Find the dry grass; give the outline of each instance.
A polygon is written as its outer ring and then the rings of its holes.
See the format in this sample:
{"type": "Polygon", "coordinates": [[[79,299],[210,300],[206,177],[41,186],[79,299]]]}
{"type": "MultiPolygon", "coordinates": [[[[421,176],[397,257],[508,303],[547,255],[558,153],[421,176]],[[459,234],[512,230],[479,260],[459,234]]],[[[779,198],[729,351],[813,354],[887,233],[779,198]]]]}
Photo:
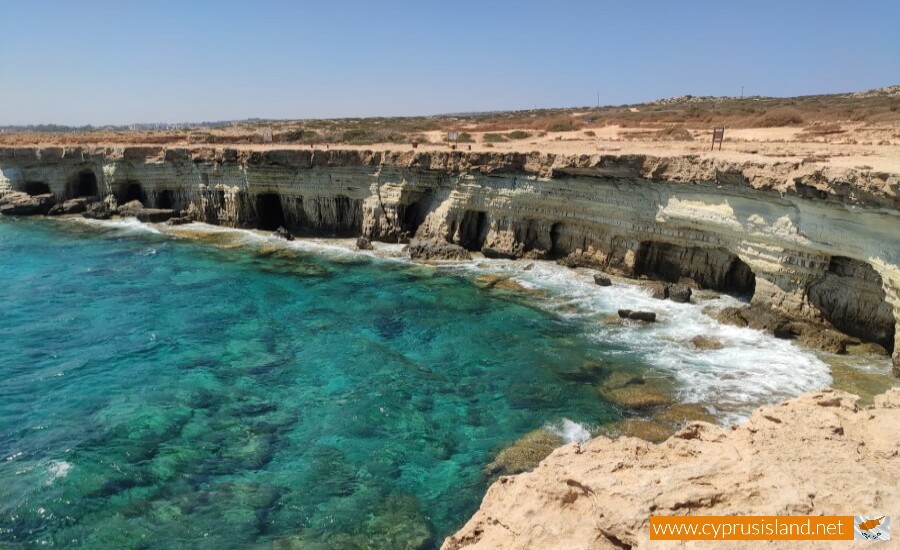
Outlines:
{"type": "MultiPolygon", "coordinates": [[[[275,143],[300,144],[346,144],[362,146],[378,143],[408,143],[414,140],[424,143],[425,132],[444,133],[444,138],[432,138],[432,142],[446,141],[446,131],[460,131],[459,143],[476,143],[477,134],[484,134],[480,141],[501,144],[509,140],[542,139],[544,135],[578,131],[588,138],[603,134],[602,128],[614,127],[629,128],[621,137],[628,139],[691,141],[691,132],[708,131],[715,126],[738,129],[794,127],[806,126],[803,135],[823,138],[844,133],[848,126],[877,126],[886,130],[885,137],[900,138],[900,100],[897,96],[873,94],[866,96],[841,94],[783,98],[704,99],[694,98],[627,106],[594,108],[590,107],[398,118],[256,121],[239,122],[207,128],[155,131],[130,131],[118,128],[82,129],[78,131],[6,131],[0,134],[0,145],[24,145],[50,143],[62,145],[119,144],[137,143],[154,145],[227,144],[262,144],[262,128],[272,129],[275,143]]],[[[885,138],[853,137],[863,143],[869,138],[879,143],[885,138]]]]}

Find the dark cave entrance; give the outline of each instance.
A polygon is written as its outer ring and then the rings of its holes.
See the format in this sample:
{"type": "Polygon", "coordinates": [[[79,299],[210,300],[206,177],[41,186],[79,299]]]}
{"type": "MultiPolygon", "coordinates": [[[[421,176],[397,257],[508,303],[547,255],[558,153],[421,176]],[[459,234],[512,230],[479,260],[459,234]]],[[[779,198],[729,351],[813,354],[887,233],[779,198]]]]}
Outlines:
{"type": "Polygon", "coordinates": [[[123,204],[129,202],[136,200],[143,204],[146,199],[140,184],[136,182],[126,182],[122,187],[120,191],[120,198],[119,202],[123,204]]]}
{"type": "Polygon", "coordinates": [[[160,209],[173,209],[173,192],[170,190],[163,190],[157,194],[156,199],[156,207],[160,209]]]}
{"type": "Polygon", "coordinates": [[[83,171],[76,176],[71,185],[70,194],[73,197],[92,197],[99,196],[96,175],[91,171],[83,171]]]}
{"type": "Polygon", "coordinates": [[[550,231],[551,250],[549,251],[552,257],[558,257],[564,254],[562,252],[560,249],[560,239],[562,228],[562,223],[557,222],[552,225],[550,231]]]}
{"type": "Polygon", "coordinates": [[[723,248],[687,247],[656,241],[645,241],[640,244],[635,263],[635,274],[648,276],[672,283],[691,281],[700,288],[711,289],[742,297],[752,297],[755,291],[756,278],[750,267],[736,255],[723,248]]]}
{"type": "Polygon", "coordinates": [[[894,342],[896,326],[892,305],[888,302],[881,275],[867,262],[852,259],[848,257],[832,256],[823,278],[808,287],[807,294],[810,304],[820,311],[824,318],[836,328],[845,333],[868,342],[875,342],[890,352],[894,351],[894,342]]]}
{"type": "Polygon", "coordinates": [[[44,182],[36,182],[26,182],[24,189],[25,193],[32,196],[47,194],[51,193],[49,186],[44,182]]]}
{"type": "Polygon", "coordinates": [[[459,241],[458,244],[468,250],[481,250],[486,239],[489,228],[487,213],[480,211],[466,211],[463,216],[458,228],[459,241]]]}
{"type": "Polygon", "coordinates": [[[256,196],[257,228],[265,230],[274,230],[281,226],[285,226],[285,218],[279,194],[261,194],[256,196]]]}

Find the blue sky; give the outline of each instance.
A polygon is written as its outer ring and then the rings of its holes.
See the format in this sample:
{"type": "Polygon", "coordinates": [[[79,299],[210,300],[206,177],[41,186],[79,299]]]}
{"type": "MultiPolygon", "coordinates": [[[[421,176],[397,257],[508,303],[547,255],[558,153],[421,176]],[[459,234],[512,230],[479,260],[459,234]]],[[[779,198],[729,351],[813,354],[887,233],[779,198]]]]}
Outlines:
{"type": "Polygon", "coordinates": [[[860,90],[900,83],[900,2],[884,1],[633,1],[389,1],[378,2],[328,1],[83,1],[0,0],[0,124],[56,123],[68,124],[222,120],[252,117],[279,118],[410,115],[596,104],[598,91],[602,104],[625,104],[678,95],[736,95],[740,93],[783,96],[860,90]]]}

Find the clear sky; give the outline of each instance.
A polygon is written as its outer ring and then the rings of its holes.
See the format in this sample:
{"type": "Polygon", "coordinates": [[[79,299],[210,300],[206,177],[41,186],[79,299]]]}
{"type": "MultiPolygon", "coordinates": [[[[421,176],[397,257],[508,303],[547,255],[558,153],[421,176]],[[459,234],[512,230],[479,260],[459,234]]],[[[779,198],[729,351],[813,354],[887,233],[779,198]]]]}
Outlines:
{"type": "Polygon", "coordinates": [[[744,1],[532,1],[454,0],[380,1],[198,1],[0,0],[0,124],[56,123],[77,125],[139,122],[400,115],[591,105],[596,103],[623,104],[679,95],[738,95],[744,85],[746,94],[782,96],[862,90],[900,83],[900,2],[889,0],[744,1]]]}

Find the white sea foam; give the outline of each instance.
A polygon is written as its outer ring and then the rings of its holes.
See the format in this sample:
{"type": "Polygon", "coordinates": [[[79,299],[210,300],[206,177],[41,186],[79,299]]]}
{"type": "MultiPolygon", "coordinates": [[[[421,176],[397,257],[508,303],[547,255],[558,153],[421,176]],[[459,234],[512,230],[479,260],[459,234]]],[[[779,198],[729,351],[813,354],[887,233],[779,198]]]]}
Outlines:
{"type": "Polygon", "coordinates": [[[759,405],[779,401],[832,383],[828,366],[811,352],[757,330],[722,325],[703,312],[704,307],[714,310],[740,304],[739,300],[726,296],[700,303],[681,304],[652,298],[648,289],[621,280],[609,287],[601,287],[593,283],[591,272],[566,268],[549,262],[485,260],[460,269],[472,272],[505,272],[524,285],[547,290],[551,297],[539,301],[539,305],[563,317],[588,322],[585,336],[605,344],[616,344],[652,367],[647,376],[663,376],[671,379],[681,400],[712,406],[720,420],[732,423],[745,418],[759,405]],[[619,309],[656,311],[658,322],[650,325],[628,324],[623,325],[602,323],[602,318],[615,313],[619,309]],[[724,348],[717,350],[699,350],[689,342],[697,335],[709,336],[723,342],[724,348]],[[522,269],[527,263],[535,263],[529,271],[522,269]]]}
{"type": "Polygon", "coordinates": [[[80,224],[102,228],[118,230],[125,234],[151,233],[156,234],[160,233],[159,229],[152,224],[146,224],[141,222],[135,218],[124,218],[104,220],[100,220],[78,217],[66,218],[66,219],[80,224]]]}
{"type": "Polygon", "coordinates": [[[547,424],[545,427],[552,432],[562,438],[565,443],[583,443],[587,441],[591,438],[591,432],[585,425],[575,422],[567,418],[563,418],[559,422],[547,424]]]}
{"type": "Polygon", "coordinates": [[[61,460],[52,460],[48,463],[47,470],[49,476],[46,484],[48,485],[53,483],[57,479],[66,477],[72,468],[72,464],[61,460]]]}

